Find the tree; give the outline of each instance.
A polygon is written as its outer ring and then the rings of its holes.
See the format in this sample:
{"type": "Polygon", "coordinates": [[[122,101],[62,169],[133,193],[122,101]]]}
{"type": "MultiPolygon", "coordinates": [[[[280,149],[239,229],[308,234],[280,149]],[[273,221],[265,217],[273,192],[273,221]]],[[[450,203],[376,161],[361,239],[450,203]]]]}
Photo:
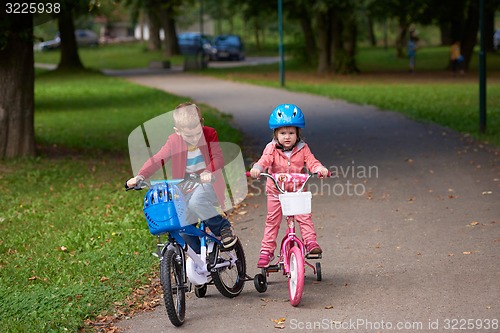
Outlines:
{"type": "Polygon", "coordinates": [[[318,61],[317,72],[321,74],[332,71],[341,74],[349,74],[359,72],[356,61],[357,33],[357,21],[356,17],[359,12],[359,3],[346,0],[318,0],[315,5],[314,9],[316,20],[316,33],[318,45],[318,61]]]}
{"type": "MultiPolygon", "coordinates": [[[[33,156],[35,152],[34,115],[34,65],[33,42],[33,20],[39,18],[40,15],[24,14],[10,14],[3,10],[0,13],[0,158],[12,158],[26,156],[33,156]]],[[[73,31],[64,33],[61,31],[62,47],[70,40],[75,39],[73,31]]],[[[57,2],[61,6],[54,12],[59,14],[64,10],[66,2],[71,4],[71,0],[57,2]]],[[[96,0],[81,0],[82,4],[90,5],[95,4],[96,0]]],[[[39,3],[55,5],[53,1],[48,0],[39,3]]],[[[65,67],[66,62],[61,59],[60,67],[65,67]]],[[[76,50],[76,40],[73,48],[76,50]]],[[[63,27],[69,22],[64,22],[63,27]]]]}
{"type": "Polygon", "coordinates": [[[58,26],[61,40],[60,47],[61,52],[60,61],[58,65],[58,69],[83,69],[83,65],[80,59],[75,34],[75,29],[73,15],[74,9],[81,9],[77,7],[77,2],[69,0],[61,2],[61,11],[57,17],[58,21],[58,26]]]}
{"type": "Polygon", "coordinates": [[[23,14],[9,15],[4,10],[0,14],[0,58],[0,158],[11,158],[23,156],[33,156],[35,152],[34,127],[34,78],[33,33],[33,16],[29,14],[23,14]]]}

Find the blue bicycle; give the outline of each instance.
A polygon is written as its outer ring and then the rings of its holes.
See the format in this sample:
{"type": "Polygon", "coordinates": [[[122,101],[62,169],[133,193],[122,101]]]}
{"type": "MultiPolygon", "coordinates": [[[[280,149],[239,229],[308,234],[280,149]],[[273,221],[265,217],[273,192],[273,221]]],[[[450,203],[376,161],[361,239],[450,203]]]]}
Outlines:
{"type": "Polygon", "coordinates": [[[197,297],[205,297],[207,290],[207,285],[214,284],[218,291],[224,296],[230,298],[238,296],[243,289],[245,281],[250,280],[246,273],[246,264],[244,251],[240,240],[229,250],[224,249],[220,240],[206,230],[203,220],[196,225],[185,224],[186,205],[185,196],[201,184],[198,179],[162,180],[149,183],[145,181],[140,182],[134,187],[130,188],[125,184],[126,190],[149,188],[144,198],[144,212],[150,232],[158,237],[157,254],[160,261],[160,280],[164,296],[164,301],[169,319],[174,326],[181,326],[185,319],[186,299],[185,294],[190,288],[190,282],[195,286],[195,293],[197,297]],[[196,253],[187,243],[182,236],[183,234],[198,237],[200,242],[200,253],[196,253]],[[165,235],[166,241],[161,240],[165,235]]]}

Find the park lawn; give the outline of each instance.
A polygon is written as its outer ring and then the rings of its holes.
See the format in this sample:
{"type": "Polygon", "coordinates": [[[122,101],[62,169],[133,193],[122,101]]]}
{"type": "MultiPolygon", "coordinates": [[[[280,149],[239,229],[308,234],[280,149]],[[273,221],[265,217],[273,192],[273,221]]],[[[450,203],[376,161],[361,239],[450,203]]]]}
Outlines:
{"type": "MultiPolygon", "coordinates": [[[[99,69],[124,69],[147,68],[151,62],[169,60],[172,65],[181,65],[184,60],[184,56],[175,56],[167,58],[163,55],[162,51],[151,51],[147,50],[145,43],[137,42],[114,44],[101,45],[96,47],[79,47],[79,55],[82,62],[86,68],[99,69]]],[[[58,64],[60,57],[60,50],[50,50],[48,51],[35,51],[35,63],[58,64]]]]}
{"type": "MultiPolygon", "coordinates": [[[[358,59],[361,73],[352,75],[317,75],[314,68],[297,64],[291,61],[285,64],[285,89],[319,95],[363,105],[372,105],[384,110],[400,112],[416,120],[424,122],[433,122],[471,136],[479,140],[500,146],[500,54],[491,54],[488,59],[487,103],[487,133],[479,133],[479,92],[476,57],[471,64],[471,72],[455,76],[446,70],[447,48],[434,47],[420,50],[416,74],[407,73],[407,59],[396,59],[394,50],[374,49],[360,49],[358,59]]],[[[211,69],[203,72],[207,75],[271,87],[280,87],[279,65],[264,65],[262,66],[242,67],[227,69],[211,69]]]]}
{"type": "MultiPolygon", "coordinates": [[[[115,307],[120,307],[122,311],[132,311],[137,303],[124,301],[138,287],[148,285],[157,267],[157,260],[150,253],[155,251],[156,238],[150,235],[142,211],[142,192],[124,192],[123,184],[132,174],[127,152],[127,137],[131,130],[150,118],[171,110],[186,99],[156,90],[134,85],[118,78],[106,77],[96,72],[84,72],[69,74],[54,72],[37,74],[35,85],[35,125],[39,157],[0,161],[0,265],[0,325],[2,332],[74,332],[91,329],[83,324],[88,320],[95,320],[98,315],[113,312],[115,307]]],[[[207,126],[217,125],[221,140],[239,142],[239,133],[228,125],[231,118],[202,105],[207,126]]]]}

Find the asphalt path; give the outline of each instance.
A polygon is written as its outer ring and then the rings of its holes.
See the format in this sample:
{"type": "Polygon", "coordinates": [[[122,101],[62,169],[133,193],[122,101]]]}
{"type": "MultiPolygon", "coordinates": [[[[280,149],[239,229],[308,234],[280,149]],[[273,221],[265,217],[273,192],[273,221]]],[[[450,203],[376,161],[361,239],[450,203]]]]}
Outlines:
{"type": "MultiPolygon", "coordinates": [[[[321,260],[322,282],[316,282],[311,270],[307,271],[304,293],[299,308],[289,305],[286,278],[279,273],[270,274],[267,293],[258,293],[251,282],[247,282],[241,295],[233,299],[225,298],[211,285],[206,297],[199,299],[192,293],[188,294],[186,320],[181,330],[191,332],[218,330],[248,332],[303,331],[326,332],[387,332],[391,331],[424,332],[451,331],[465,327],[471,332],[497,332],[500,315],[499,271],[500,221],[500,150],[474,141],[451,130],[432,124],[415,122],[397,113],[301,93],[290,92],[283,89],[267,88],[174,71],[157,75],[131,75],[126,78],[132,82],[168,91],[199,103],[205,103],[233,116],[234,124],[248,136],[243,152],[250,163],[272,137],[267,125],[268,115],[275,106],[282,103],[296,103],[305,113],[307,125],[303,133],[315,156],[334,172],[334,177],[321,183],[313,183],[313,217],[324,254],[321,260]]],[[[252,276],[259,272],[256,265],[265,219],[265,197],[254,182],[242,214],[237,214],[231,221],[245,248],[248,273],[252,276]]],[[[152,312],[139,314],[117,324],[126,332],[157,333],[174,331],[162,304],[152,312]]]]}

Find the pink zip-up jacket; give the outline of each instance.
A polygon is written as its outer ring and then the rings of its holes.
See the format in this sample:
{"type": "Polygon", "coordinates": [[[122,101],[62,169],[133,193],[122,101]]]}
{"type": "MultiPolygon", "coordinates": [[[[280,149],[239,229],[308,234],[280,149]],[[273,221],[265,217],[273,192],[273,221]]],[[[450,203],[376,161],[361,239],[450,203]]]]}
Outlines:
{"type": "MultiPolygon", "coordinates": [[[[290,157],[287,157],[283,151],[276,146],[277,142],[274,140],[267,144],[260,159],[252,166],[258,169],[262,172],[267,169],[267,173],[304,173],[304,167],[314,173],[318,172],[321,167],[323,167],[322,163],[315,158],[308,145],[301,139],[292,150],[290,157]]],[[[266,192],[270,194],[278,194],[279,192],[270,179],[267,179],[266,188],[266,192]]],[[[286,190],[290,191],[292,189],[288,188],[286,190]]]]}

